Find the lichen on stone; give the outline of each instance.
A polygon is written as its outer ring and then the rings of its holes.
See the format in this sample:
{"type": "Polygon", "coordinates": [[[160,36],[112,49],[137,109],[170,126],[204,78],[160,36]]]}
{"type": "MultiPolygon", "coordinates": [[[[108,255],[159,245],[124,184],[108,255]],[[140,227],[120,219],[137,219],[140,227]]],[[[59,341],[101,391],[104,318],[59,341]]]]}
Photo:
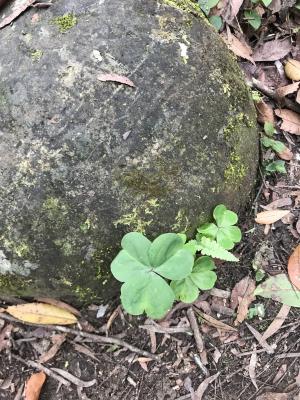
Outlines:
{"type": "Polygon", "coordinates": [[[38,62],[41,58],[43,55],[43,51],[38,49],[34,50],[32,50],[30,54],[32,59],[34,62],[38,62]]]}
{"type": "Polygon", "coordinates": [[[247,170],[247,169],[242,160],[241,156],[237,154],[235,150],[231,150],[233,151],[230,154],[230,158],[229,163],[224,172],[225,184],[228,185],[235,187],[238,187],[243,178],[246,176],[247,170]]]}
{"type": "Polygon", "coordinates": [[[58,27],[60,32],[63,33],[65,33],[66,32],[77,24],[77,17],[72,13],[68,13],[57,17],[52,20],[53,24],[54,24],[58,27]]]}

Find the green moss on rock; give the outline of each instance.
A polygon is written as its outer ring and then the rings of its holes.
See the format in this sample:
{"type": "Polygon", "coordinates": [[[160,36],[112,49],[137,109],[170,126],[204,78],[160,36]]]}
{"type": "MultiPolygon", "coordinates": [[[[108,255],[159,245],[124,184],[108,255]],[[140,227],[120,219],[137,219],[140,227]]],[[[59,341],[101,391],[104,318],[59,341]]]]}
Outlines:
{"type": "Polygon", "coordinates": [[[54,24],[58,27],[60,32],[63,33],[67,32],[69,30],[77,24],[77,17],[72,13],[68,13],[57,17],[52,20],[53,24],[54,24]]]}

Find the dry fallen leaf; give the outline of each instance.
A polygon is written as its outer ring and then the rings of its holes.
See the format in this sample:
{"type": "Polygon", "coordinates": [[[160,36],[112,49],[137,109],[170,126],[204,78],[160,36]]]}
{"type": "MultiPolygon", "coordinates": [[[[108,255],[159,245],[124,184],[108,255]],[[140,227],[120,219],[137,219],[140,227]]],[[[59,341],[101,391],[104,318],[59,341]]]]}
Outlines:
{"type": "Polygon", "coordinates": [[[80,311],[68,304],[57,299],[50,298],[44,297],[38,297],[35,299],[39,302],[50,304],[66,310],[75,315],[80,317],[81,315],[80,311]]]}
{"type": "Polygon", "coordinates": [[[263,334],[262,337],[263,340],[266,340],[277,332],[280,328],[284,322],[289,313],[290,309],[290,306],[286,305],[282,305],[281,309],[280,310],[274,319],[266,330],[263,334]]]}
{"type": "Polygon", "coordinates": [[[207,314],[203,313],[199,311],[196,311],[199,316],[209,325],[214,327],[222,331],[237,331],[237,329],[230,326],[214,318],[207,314]]]}
{"type": "Polygon", "coordinates": [[[256,400],[288,400],[288,395],[285,393],[278,393],[272,392],[268,392],[256,397],[256,400]]]}
{"type": "Polygon", "coordinates": [[[297,91],[299,87],[300,82],[296,82],[285,86],[279,87],[276,91],[277,95],[280,97],[284,97],[297,91]]]}
{"type": "Polygon", "coordinates": [[[13,325],[12,324],[8,324],[1,330],[0,335],[0,352],[5,349],[9,348],[10,346],[10,342],[9,338],[11,334],[13,327],[13,325]]]}
{"type": "Polygon", "coordinates": [[[242,5],[244,0],[228,0],[224,2],[223,9],[221,14],[224,20],[228,23],[232,22],[233,20],[237,15],[242,5]]]}
{"type": "Polygon", "coordinates": [[[38,362],[43,363],[47,362],[53,358],[56,355],[60,348],[62,344],[65,340],[67,335],[65,334],[55,334],[57,335],[53,335],[51,338],[53,344],[54,345],[50,347],[50,349],[43,354],[41,356],[38,361],[38,362]]]}
{"type": "Polygon", "coordinates": [[[290,59],[286,62],[285,69],[286,76],[290,79],[295,81],[299,81],[300,79],[300,62],[296,60],[290,59]]]}
{"type": "Polygon", "coordinates": [[[220,374],[220,372],[217,373],[205,379],[202,382],[199,386],[195,393],[196,395],[196,399],[198,400],[202,400],[204,393],[208,387],[210,383],[217,379],[220,374]]]}
{"type": "Polygon", "coordinates": [[[256,369],[257,359],[256,346],[254,343],[254,350],[251,356],[249,364],[249,375],[252,382],[256,389],[258,390],[258,387],[256,381],[256,374],[255,367],[256,369]]]}
{"type": "Polygon", "coordinates": [[[300,89],[299,89],[296,96],[296,101],[299,105],[300,103],[300,89]]]}
{"type": "Polygon", "coordinates": [[[281,129],[288,132],[293,134],[300,135],[300,115],[297,113],[293,111],[286,109],[275,109],[275,114],[282,119],[281,129]]]}
{"type": "Polygon", "coordinates": [[[269,122],[273,124],[273,126],[275,122],[273,108],[267,103],[265,103],[262,99],[261,101],[255,104],[256,105],[257,113],[257,119],[259,123],[264,124],[265,122],[269,122]]]}
{"type": "Polygon", "coordinates": [[[38,400],[40,395],[41,389],[44,383],[46,378],[46,374],[45,373],[41,371],[41,372],[33,374],[28,380],[25,387],[24,394],[24,399],[27,400],[38,400]]]}
{"type": "Polygon", "coordinates": [[[277,383],[283,376],[286,373],[287,369],[287,364],[282,364],[284,365],[281,365],[276,374],[273,380],[273,384],[277,383]]]}
{"type": "Polygon", "coordinates": [[[35,3],[36,0],[27,0],[16,9],[8,16],[1,21],[0,25],[0,29],[1,29],[8,25],[12,22],[21,14],[25,11],[31,6],[35,3]]]}
{"type": "Polygon", "coordinates": [[[253,57],[254,61],[275,61],[280,59],[284,57],[290,52],[292,47],[290,39],[286,39],[282,40],[275,40],[266,42],[261,46],[256,49],[253,54],[253,57]]]}
{"type": "Polygon", "coordinates": [[[98,75],[97,79],[101,81],[110,81],[119,83],[127,85],[131,87],[135,87],[134,83],[129,79],[127,77],[112,73],[110,74],[102,74],[98,75]]]}
{"type": "Polygon", "coordinates": [[[282,207],[284,207],[292,205],[292,201],[290,197],[284,197],[277,199],[270,203],[266,206],[261,206],[266,210],[273,210],[282,207]]]}
{"type": "Polygon", "coordinates": [[[256,299],[253,293],[256,287],[255,281],[249,277],[245,277],[240,281],[236,284],[232,291],[231,298],[231,305],[232,309],[236,309],[238,306],[237,313],[237,317],[235,321],[235,325],[242,322],[246,319],[248,312],[249,305],[256,299]]]}
{"type": "Polygon", "coordinates": [[[285,147],[284,151],[277,153],[279,157],[283,160],[289,161],[293,159],[293,153],[289,148],[285,147]]]}
{"type": "Polygon", "coordinates": [[[295,287],[300,290],[300,245],[298,245],[290,257],[288,261],[288,273],[290,280],[295,287]]]}
{"type": "Polygon", "coordinates": [[[268,225],[274,223],[290,213],[290,211],[288,210],[282,210],[276,209],[278,210],[271,210],[258,213],[255,219],[255,222],[259,224],[264,224],[268,225]]]}
{"type": "Polygon", "coordinates": [[[39,303],[27,303],[14,306],[7,307],[6,312],[18,319],[22,321],[31,323],[40,324],[53,324],[66,325],[73,324],[77,322],[77,318],[72,314],[70,312],[55,306],[49,304],[39,303]]]}
{"type": "Polygon", "coordinates": [[[224,41],[227,45],[230,50],[235,54],[240,57],[248,60],[253,63],[254,63],[254,61],[252,57],[252,50],[250,46],[246,43],[241,41],[233,35],[231,34],[227,36],[228,35],[222,34],[224,35],[221,35],[224,41]]]}

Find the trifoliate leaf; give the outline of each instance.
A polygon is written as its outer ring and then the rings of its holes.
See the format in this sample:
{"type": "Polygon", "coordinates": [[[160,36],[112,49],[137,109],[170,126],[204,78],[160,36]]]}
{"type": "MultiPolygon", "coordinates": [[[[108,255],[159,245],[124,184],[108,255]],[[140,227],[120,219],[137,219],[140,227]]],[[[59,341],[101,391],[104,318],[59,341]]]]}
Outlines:
{"type": "Polygon", "coordinates": [[[153,269],[156,273],[168,279],[177,280],[184,278],[191,273],[194,261],[194,257],[189,251],[184,249],[179,249],[173,256],[168,259],[161,265],[153,269]]]}
{"type": "Polygon", "coordinates": [[[153,267],[156,267],[161,265],[168,259],[176,253],[179,249],[183,247],[183,243],[181,238],[177,234],[173,233],[166,233],[157,237],[152,243],[148,251],[150,262],[153,267]]]}
{"type": "Polygon", "coordinates": [[[184,278],[186,279],[176,281],[172,281],[170,285],[175,295],[176,299],[185,303],[191,303],[195,301],[198,297],[199,293],[199,289],[197,287],[193,282],[190,277],[184,278]]]}
{"type": "Polygon", "coordinates": [[[213,215],[215,220],[216,220],[218,227],[225,227],[237,224],[238,218],[237,214],[229,210],[223,205],[218,205],[214,210],[213,215]]]}
{"type": "Polygon", "coordinates": [[[214,238],[215,238],[218,232],[218,227],[213,223],[206,223],[198,228],[197,231],[203,235],[207,237],[214,238]]]}
{"type": "Polygon", "coordinates": [[[287,173],[285,166],[285,162],[282,160],[277,160],[268,164],[265,169],[266,169],[266,171],[270,172],[287,173]]]}
{"type": "Polygon", "coordinates": [[[124,250],[134,258],[139,261],[145,265],[149,265],[150,261],[149,260],[148,253],[151,243],[152,242],[145,237],[145,236],[140,233],[136,232],[130,232],[124,236],[121,242],[121,245],[124,250]]]}

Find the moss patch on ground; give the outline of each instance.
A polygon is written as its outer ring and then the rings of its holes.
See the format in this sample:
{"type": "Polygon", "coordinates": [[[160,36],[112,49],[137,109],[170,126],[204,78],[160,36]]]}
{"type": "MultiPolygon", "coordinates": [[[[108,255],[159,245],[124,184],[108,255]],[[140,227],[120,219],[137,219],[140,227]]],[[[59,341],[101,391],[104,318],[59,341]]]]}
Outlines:
{"type": "Polygon", "coordinates": [[[59,16],[53,19],[52,22],[58,27],[60,32],[63,33],[67,32],[69,30],[77,24],[77,18],[73,13],[70,13],[66,14],[62,15],[64,16],[59,16]]]}

